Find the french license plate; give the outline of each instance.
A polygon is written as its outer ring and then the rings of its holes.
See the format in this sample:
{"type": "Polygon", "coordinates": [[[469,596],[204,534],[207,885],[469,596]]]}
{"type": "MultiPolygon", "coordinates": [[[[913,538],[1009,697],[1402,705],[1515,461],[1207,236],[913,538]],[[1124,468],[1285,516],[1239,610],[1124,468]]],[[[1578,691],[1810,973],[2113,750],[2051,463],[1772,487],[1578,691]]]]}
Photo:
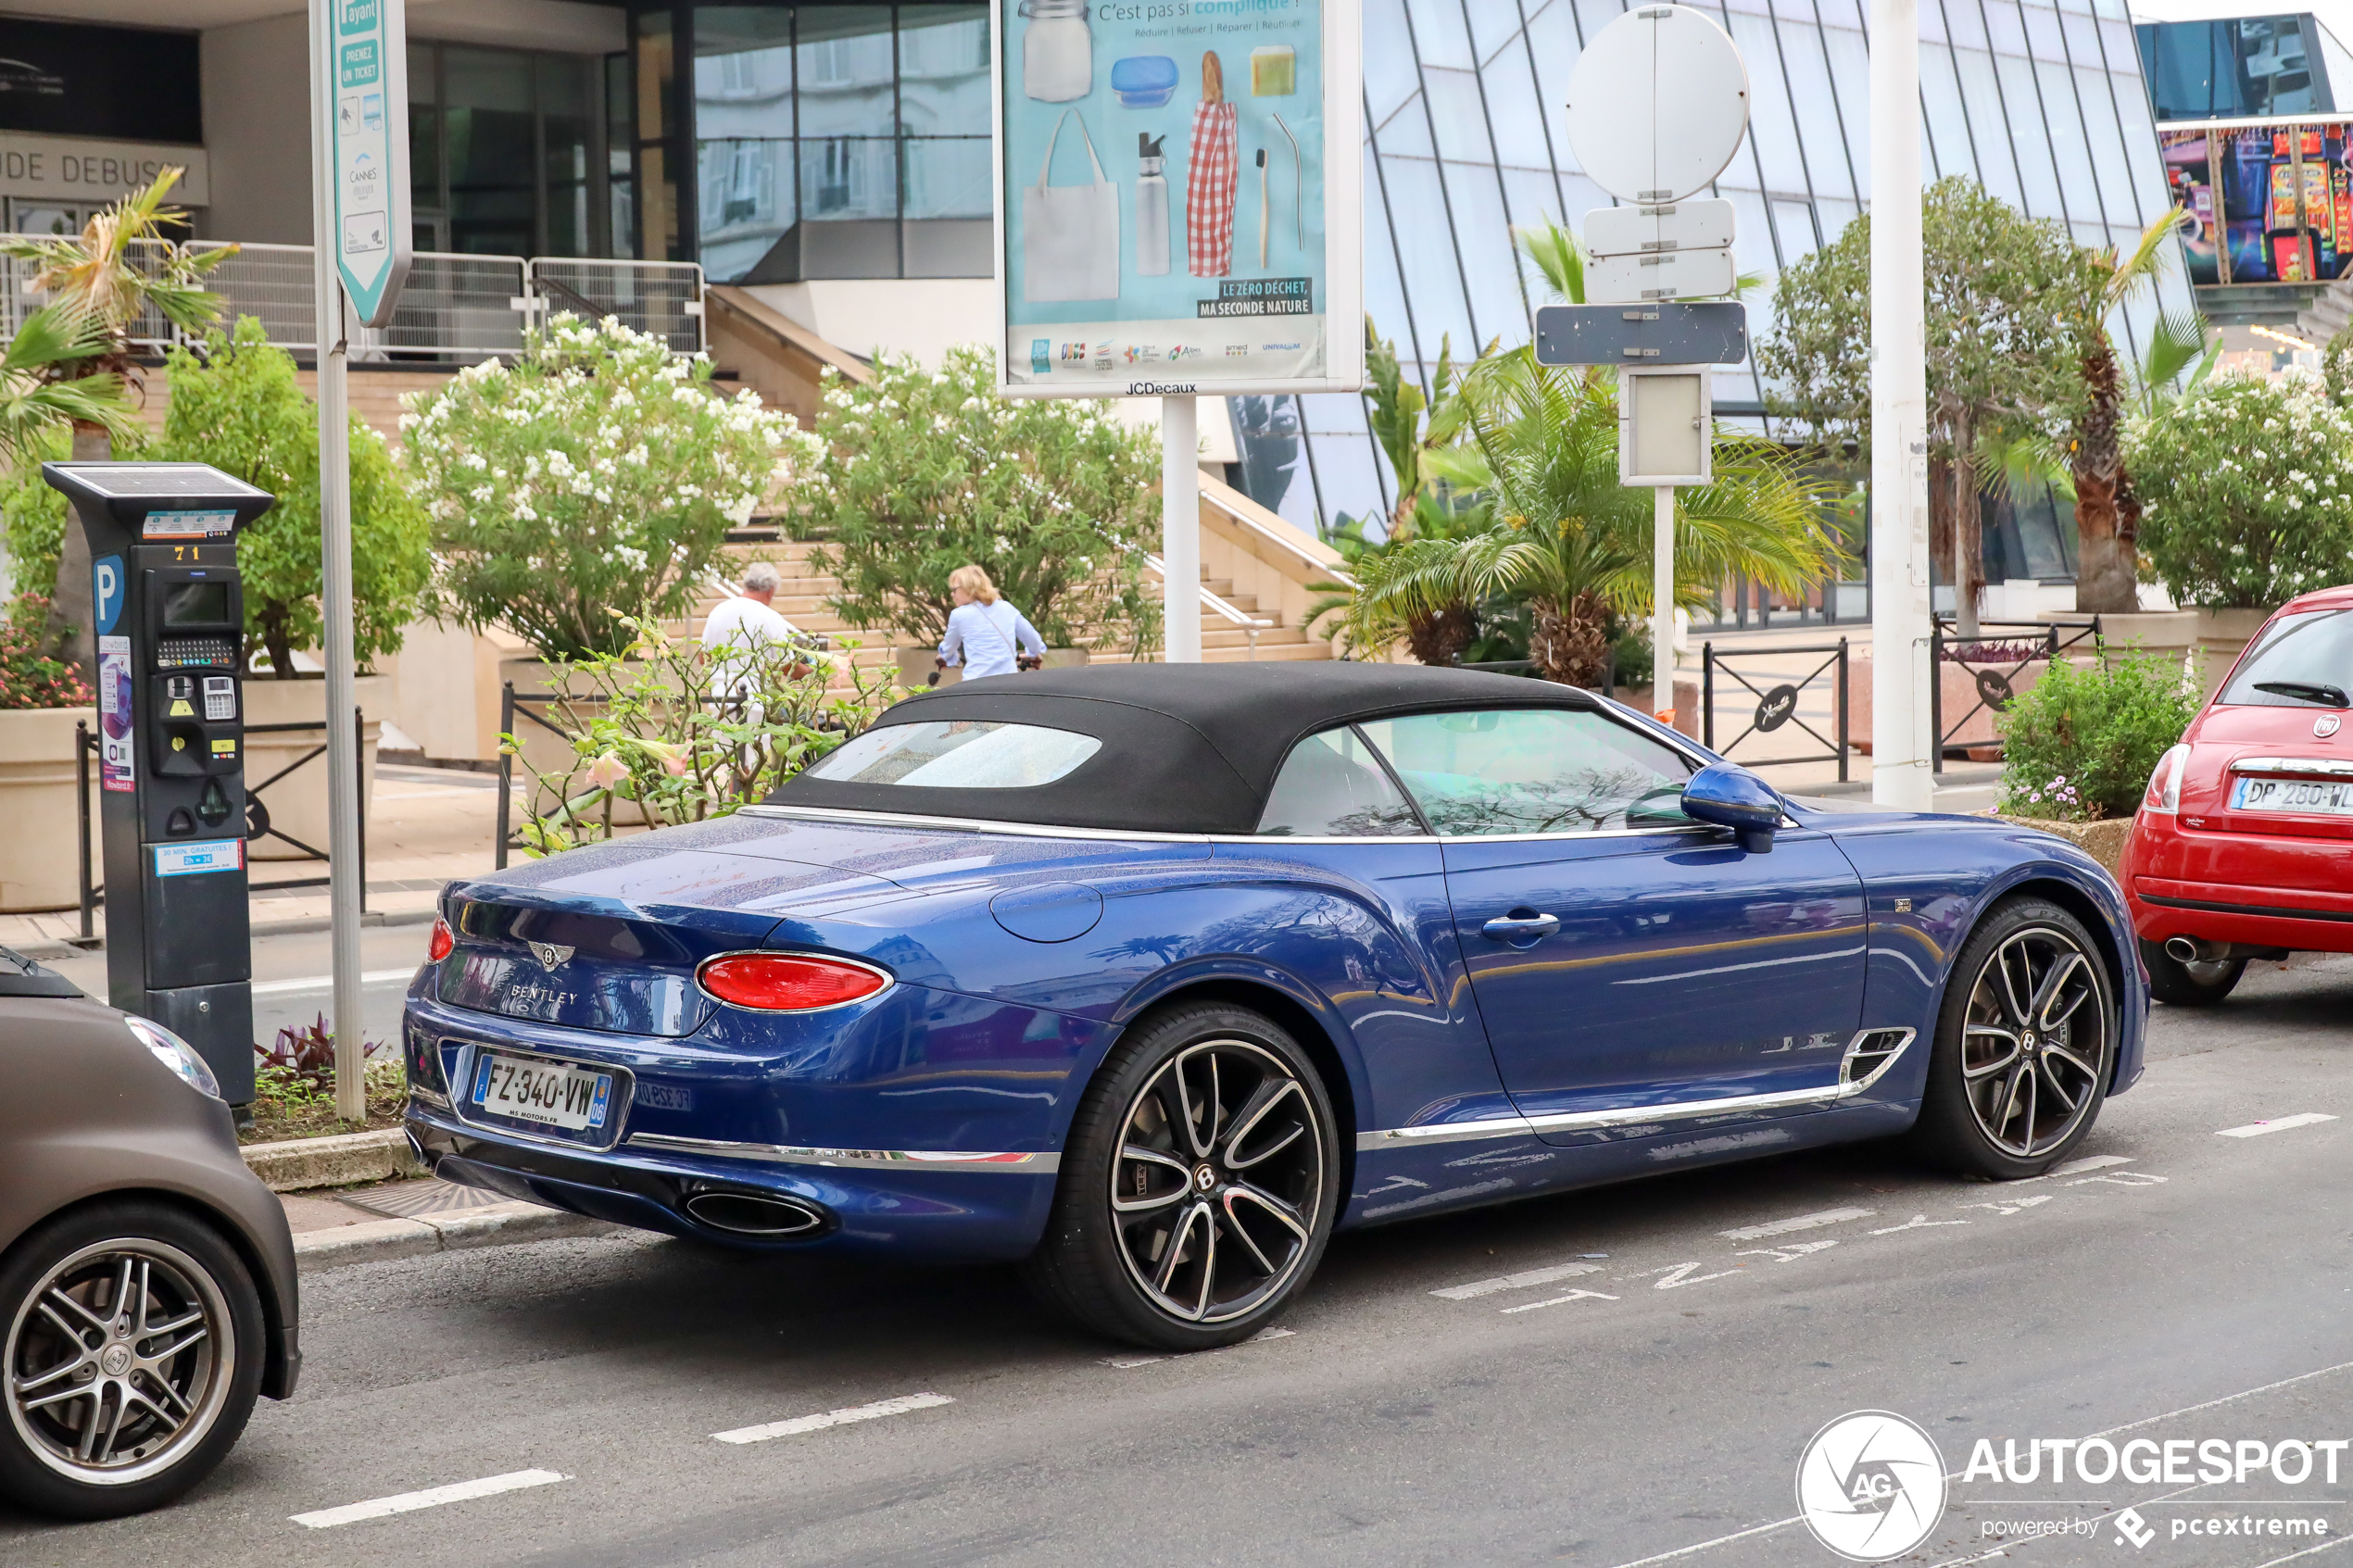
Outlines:
{"type": "Polygon", "coordinates": [[[485,1051],[478,1054],[471,1103],[483,1112],[581,1133],[603,1128],[611,1107],[613,1073],[554,1061],[511,1057],[485,1051]]]}
{"type": "Polygon", "coordinates": [[[2236,782],[2232,799],[2233,809],[2315,814],[2353,815],[2353,781],[2316,781],[2287,779],[2241,778],[2236,782]]]}

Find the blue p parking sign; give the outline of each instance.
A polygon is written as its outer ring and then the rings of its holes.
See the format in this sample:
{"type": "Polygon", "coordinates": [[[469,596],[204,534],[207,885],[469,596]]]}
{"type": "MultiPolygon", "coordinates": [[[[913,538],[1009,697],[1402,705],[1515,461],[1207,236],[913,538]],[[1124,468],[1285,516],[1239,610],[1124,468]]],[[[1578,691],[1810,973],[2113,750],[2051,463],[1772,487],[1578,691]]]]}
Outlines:
{"type": "Polygon", "coordinates": [[[108,635],[114,633],[124,602],[125,576],[123,558],[119,555],[108,555],[93,562],[93,599],[97,635],[108,635]]]}

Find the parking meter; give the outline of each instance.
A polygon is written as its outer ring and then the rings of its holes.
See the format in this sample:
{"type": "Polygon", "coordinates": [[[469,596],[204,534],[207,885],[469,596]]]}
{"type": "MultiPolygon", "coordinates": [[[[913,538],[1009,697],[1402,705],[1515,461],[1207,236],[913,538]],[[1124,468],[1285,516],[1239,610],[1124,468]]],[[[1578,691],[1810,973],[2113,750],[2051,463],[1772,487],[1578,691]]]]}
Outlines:
{"type": "Polygon", "coordinates": [[[187,1040],[208,1061],[231,1104],[251,1102],[255,1086],[242,692],[244,630],[236,533],[275,503],[272,495],[203,464],[163,462],[44,462],[44,478],[69,498],[91,549],[101,739],[100,766],[109,998],[114,1006],[161,1023],[187,1040]]]}

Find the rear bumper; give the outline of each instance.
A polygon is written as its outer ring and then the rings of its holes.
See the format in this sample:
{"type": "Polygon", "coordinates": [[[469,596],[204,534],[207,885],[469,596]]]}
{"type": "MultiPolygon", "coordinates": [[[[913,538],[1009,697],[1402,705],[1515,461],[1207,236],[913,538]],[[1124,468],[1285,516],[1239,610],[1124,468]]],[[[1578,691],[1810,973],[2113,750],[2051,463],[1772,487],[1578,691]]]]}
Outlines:
{"type": "Polygon", "coordinates": [[[619,1224],[750,1250],[850,1249],[925,1261],[1013,1261],[1028,1255],[1043,1235],[1058,1176],[1056,1157],[1038,1155],[942,1165],[875,1157],[871,1162],[849,1150],[835,1164],[817,1150],[753,1151],[746,1145],[724,1154],[624,1144],[610,1151],[551,1147],[487,1131],[411,1098],[406,1126],[436,1174],[456,1182],[619,1224]],[[829,1223],[808,1238],[764,1240],[711,1227],[686,1212],[686,1199],[705,1191],[787,1198],[823,1211],[829,1223]]]}
{"type": "Polygon", "coordinates": [[[2196,831],[2145,815],[2134,825],[2121,880],[2138,937],[2157,943],[2177,935],[2296,950],[2353,951],[2353,846],[2341,839],[2196,831]],[[2226,880],[2234,871],[2258,873],[2248,880],[2226,880]]]}

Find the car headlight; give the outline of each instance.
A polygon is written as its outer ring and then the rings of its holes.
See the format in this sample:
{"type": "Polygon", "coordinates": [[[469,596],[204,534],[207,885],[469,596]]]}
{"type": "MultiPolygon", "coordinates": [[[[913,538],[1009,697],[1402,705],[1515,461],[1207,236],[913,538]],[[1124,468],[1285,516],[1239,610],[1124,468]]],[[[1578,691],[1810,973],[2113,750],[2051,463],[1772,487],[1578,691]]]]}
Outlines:
{"type": "Polygon", "coordinates": [[[158,1060],[198,1092],[216,1099],[222,1098],[217,1080],[208,1065],[192,1046],[172,1032],[146,1019],[132,1016],[124,1019],[129,1029],[158,1060]]]}
{"type": "Polygon", "coordinates": [[[2191,748],[2187,744],[2176,744],[2163,755],[2154,770],[2145,796],[2143,809],[2155,813],[2178,814],[2182,783],[2191,748]]]}

